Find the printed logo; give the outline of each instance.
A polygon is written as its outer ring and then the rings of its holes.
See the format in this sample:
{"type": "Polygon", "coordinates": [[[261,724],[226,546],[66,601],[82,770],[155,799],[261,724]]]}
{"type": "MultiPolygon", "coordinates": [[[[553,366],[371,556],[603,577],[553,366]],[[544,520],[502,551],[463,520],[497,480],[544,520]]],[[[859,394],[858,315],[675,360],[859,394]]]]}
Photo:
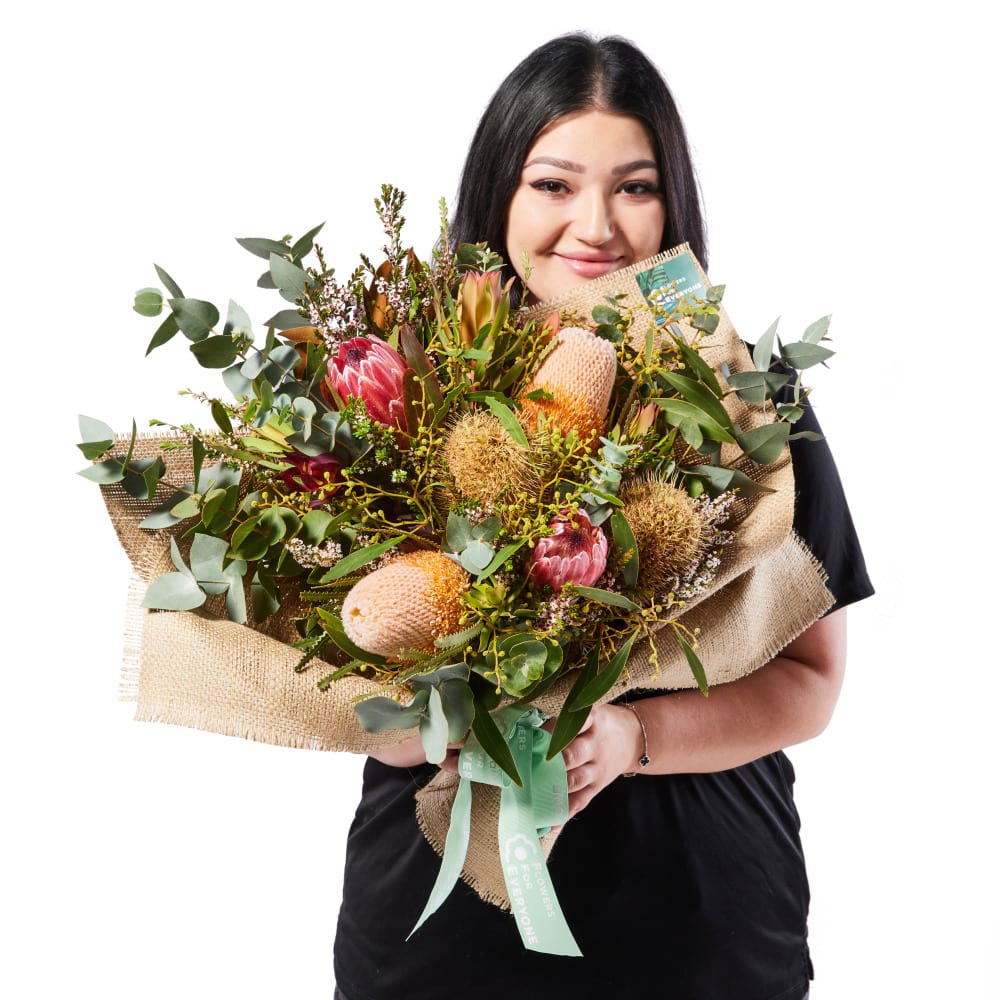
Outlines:
{"type": "Polygon", "coordinates": [[[504,856],[506,864],[511,864],[512,859],[519,863],[524,863],[532,857],[537,855],[539,850],[537,843],[533,843],[531,838],[523,834],[517,834],[506,841],[504,845],[504,856]]]}

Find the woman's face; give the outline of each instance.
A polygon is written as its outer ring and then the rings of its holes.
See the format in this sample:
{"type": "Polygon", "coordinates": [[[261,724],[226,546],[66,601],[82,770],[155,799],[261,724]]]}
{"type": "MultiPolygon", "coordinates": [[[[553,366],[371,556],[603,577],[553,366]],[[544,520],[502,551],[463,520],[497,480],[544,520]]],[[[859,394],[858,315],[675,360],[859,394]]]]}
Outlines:
{"type": "Polygon", "coordinates": [[[544,301],[560,295],[586,281],[642,260],[659,252],[666,216],[653,144],[643,124],[633,117],[590,110],[559,118],[540,133],[528,153],[508,213],[506,237],[507,253],[516,272],[525,280],[525,253],[530,271],[527,283],[533,301],[544,301]]]}

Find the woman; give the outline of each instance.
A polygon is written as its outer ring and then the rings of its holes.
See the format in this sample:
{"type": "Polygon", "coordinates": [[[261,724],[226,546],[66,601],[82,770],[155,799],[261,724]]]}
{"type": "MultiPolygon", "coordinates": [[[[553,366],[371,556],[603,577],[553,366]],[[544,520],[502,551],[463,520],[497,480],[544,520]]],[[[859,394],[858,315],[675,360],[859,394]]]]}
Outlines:
{"type": "MultiPolygon", "coordinates": [[[[839,693],[845,656],[845,605],[872,593],[835,469],[825,443],[795,442],[796,529],[829,574],[835,607],[759,671],[714,689],[707,701],[695,690],[650,697],[628,706],[609,704],[592,710],[587,726],[565,750],[571,815],[549,863],[563,909],[585,958],[565,958],[525,952],[509,915],[483,902],[463,883],[411,941],[403,943],[424,904],[440,863],[414,822],[413,792],[435,774],[415,740],[378,755],[366,765],[363,797],[349,838],[343,902],[334,955],[338,984],[346,1000],[524,996],[553,998],[666,997],[682,1000],[801,1000],[812,974],[806,941],[808,892],[791,789],[794,773],[781,748],[815,736],[827,725],[839,693]],[[637,781],[618,780],[639,770],[637,781]]],[[[452,233],[455,241],[482,241],[503,249],[534,301],[552,298],[586,280],[631,264],[686,240],[705,264],[706,247],[695,180],[682,124],[665,83],[645,57],[626,41],[574,35],[557,39],[532,53],[501,85],[481,120],[464,169],[452,233]]]]}

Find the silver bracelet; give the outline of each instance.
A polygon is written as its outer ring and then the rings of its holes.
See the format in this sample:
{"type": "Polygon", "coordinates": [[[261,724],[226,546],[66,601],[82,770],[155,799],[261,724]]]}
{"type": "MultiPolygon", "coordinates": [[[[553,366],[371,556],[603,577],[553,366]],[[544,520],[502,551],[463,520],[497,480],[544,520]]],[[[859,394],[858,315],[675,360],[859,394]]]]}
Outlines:
{"type": "MultiPolygon", "coordinates": [[[[638,763],[640,768],[644,768],[649,765],[650,761],[648,754],[648,740],[646,728],[642,718],[635,705],[626,702],[622,706],[631,711],[635,716],[639,722],[641,728],[643,739],[643,752],[639,759],[638,763]]],[[[632,777],[636,775],[638,771],[624,772],[622,777],[632,777]]]]}

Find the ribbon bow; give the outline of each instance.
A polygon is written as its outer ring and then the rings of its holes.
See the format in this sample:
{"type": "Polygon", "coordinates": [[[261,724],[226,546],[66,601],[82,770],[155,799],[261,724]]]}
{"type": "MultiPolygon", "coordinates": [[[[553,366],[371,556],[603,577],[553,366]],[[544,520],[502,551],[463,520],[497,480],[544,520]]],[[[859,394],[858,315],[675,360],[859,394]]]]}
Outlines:
{"type": "Polygon", "coordinates": [[[469,843],[472,807],[472,781],[500,787],[498,837],[501,864],[513,915],[525,947],[538,952],[569,956],[581,956],[581,952],[567,924],[556,897],[538,837],[568,819],[568,795],[565,765],[561,753],[550,761],[545,759],[551,736],[541,727],[544,718],[538,709],[510,706],[493,715],[507,742],[524,784],[519,788],[485,752],[471,733],[460,753],[458,765],[460,780],[454,802],[439,874],[426,905],[410,936],[441,906],[459,879],[469,843]]]}

